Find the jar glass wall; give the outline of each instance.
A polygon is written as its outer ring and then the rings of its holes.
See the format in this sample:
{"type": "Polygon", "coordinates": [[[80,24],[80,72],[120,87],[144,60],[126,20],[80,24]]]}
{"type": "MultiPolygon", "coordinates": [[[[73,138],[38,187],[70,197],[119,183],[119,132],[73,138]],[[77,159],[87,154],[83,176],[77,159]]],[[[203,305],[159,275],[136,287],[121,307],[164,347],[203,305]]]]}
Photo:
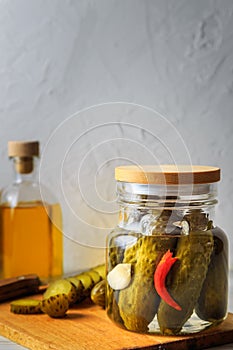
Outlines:
{"type": "Polygon", "coordinates": [[[192,168],[193,177],[184,169],[178,170],[171,167],[160,170],[155,167],[154,176],[148,175],[147,168],[142,170],[147,175],[145,180],[141,181],[142,168],[126,167],[126,175],[117,176],[117,189],[120,209],[118,226],[109,234],[107,242],[107,314],[117,325],[128,330],[143,333],[156,333],[170,335],[185,333],[194,333],[219,323],[225,319],[227,312],[228,288],[228,242],[225,233],[214,224],[214,208],[217,202],[216,172],[216,168],[205,168],[206,182],[202,179],[203,183],[195,173],[205,171],[201,168],[192,168]],[[171,172],[183,175],[175,180],[169,181],[171,172]],[[132,172],[137,182],[129,182],[132,178],[132,172]],[[163,179],[159,177],[157,173],[163,174],[163,179]]]}

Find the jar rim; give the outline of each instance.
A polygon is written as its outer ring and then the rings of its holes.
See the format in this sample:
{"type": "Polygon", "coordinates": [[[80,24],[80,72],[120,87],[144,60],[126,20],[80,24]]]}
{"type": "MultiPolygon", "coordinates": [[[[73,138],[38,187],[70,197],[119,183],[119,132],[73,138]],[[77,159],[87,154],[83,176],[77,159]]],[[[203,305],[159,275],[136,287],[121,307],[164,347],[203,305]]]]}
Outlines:
{"type": "Polygon", "coordinates": [[[220,168],[211,166],[189,165],[180,165],[171,164],[167,165],[140,165],[120,166],[115,169],[115,180],[122,182],[145,184],[174,185],[187,184],[205,184],[217,182],[220,180],[220,168]]]}

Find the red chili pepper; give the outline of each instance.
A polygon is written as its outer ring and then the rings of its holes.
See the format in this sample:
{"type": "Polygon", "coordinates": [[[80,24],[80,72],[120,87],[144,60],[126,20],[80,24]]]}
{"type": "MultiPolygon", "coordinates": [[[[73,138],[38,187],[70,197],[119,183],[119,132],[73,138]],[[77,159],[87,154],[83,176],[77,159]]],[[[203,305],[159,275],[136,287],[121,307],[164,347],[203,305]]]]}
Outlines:
{"type": "Polygon", "coordinates": [[[157,292],[162,299],[169,305],[179,311],[181,311],[181,307],[177,304],[168,292],[165,285],[167,275],[173,265],[178,259],[177,257],[172,257],[172,254],[169,249],[163,256],[158,265],[155,271],[154,276],[154,285],[157,292]]]}

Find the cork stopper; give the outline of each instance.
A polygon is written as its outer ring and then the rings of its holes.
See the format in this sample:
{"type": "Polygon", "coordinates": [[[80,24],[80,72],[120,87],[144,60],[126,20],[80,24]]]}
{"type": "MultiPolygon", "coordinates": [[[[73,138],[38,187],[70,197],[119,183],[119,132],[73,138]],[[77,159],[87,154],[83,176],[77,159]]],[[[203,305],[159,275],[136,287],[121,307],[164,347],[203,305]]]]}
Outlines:
{"type": "Polygon", "coordinates": [[[8,144],[8,156],[11,157],[28,157],[39,156],[39,142],[37,141],[9,141],[8,144]]]}
{"type": "Polygon", "coordinates": [[[120,166],[115,169],[115,177],[117,181],[127,182],[131,183],[148,184],[170,185],[189,184],[203,184],[212,183],[216,182],[220,180],[220,169],[216,167],[206,166],[177,165],[163,165],[159,166],[120,166]]]}
{"type": "Polygon", "coordinates": [[[24,174],[28,174],[32,172],[33,170],[33,157],[38,157],[39,155],[39,142],[37,141],[9,141],[8,144],[8,155],[10,158],[14,157],[15,159],[14,160],[15,168],[18,173],[24,174]]]}

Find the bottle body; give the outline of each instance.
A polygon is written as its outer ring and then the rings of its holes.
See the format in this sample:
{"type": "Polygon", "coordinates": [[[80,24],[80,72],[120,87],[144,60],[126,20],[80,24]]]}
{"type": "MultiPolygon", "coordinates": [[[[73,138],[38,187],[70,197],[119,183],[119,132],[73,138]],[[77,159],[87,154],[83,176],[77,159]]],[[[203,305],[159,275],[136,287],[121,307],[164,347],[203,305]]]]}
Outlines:
{"type": "MultiPolygon", "coordinates": [[[[221,322],[225,319],[227,312],[228,290],[228,242],[225,233],[213,223],[215,200],[215,187],[211,185],[192,185],[192,196],[188,186],[166,186],[166,195],[162,195],[161,186],[135,185],[118,182],[118,192],[120,200],[119,225],[108,235],[107,246],[107,277],[120,264],[130,266],[130,282],[122,287],[112,283],[112,279],[108,277],[107,290],[107,314],[117,325],[128,330],[143,333],[152,333],[170,335],[194,333],[221,322]]],[[[125,279],[125,275],[115,274],[115,280],[125,279]]]]}
{"type": "Polygon", "coordinates": [[[14,177],[12,184],[4,189],[1,196],[0,215],[0,278],[8,278],[31,273],[36,274],[45,281],[49,281],[51,278],[61,276],[63,272],[63,247],[62,224],[62,215],[60,206],[53,195],[42,185],[38,183],[37,178],[36,160],[33,155],[37,152],[37,143],[20,143],[13,147],[14,154],[12,157],[13,161],[14,177]],[[43,187],[43,193],[46,193],[47,202],[42,201],[41,194],[41,187],[43,187]],[[17,152],[24,152],[20,157],[16,156],[17,152]],[[23,156],[27,154],[31,150],[30,156],[23,156]]]}
{"type": "Polygon", "coordinates": [[[23,202],[12,208],[4,204],[0,207],[1,223],[1,253],[2,259],[0,275],[4,278],[25,274],[34,273],[38,274],[43,279],[48,279],[54,276],[60,276],[62,273],[62,235],[61,230],[57,227],[61,227],[61,210],[59,204],[47,205],[45,207],[41,201],[31,202],[23,202]]]}

